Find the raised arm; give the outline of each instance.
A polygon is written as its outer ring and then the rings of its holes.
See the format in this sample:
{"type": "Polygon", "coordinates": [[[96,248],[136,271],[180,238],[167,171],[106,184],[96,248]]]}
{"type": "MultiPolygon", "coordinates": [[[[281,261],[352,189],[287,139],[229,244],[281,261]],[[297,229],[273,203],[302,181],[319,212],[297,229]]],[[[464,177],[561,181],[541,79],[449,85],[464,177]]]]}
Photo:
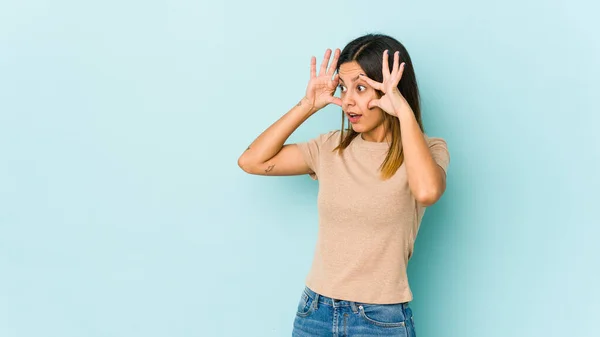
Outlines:
{"type": "Polygon", "coordinates": [[[312,173],[310,169],[305,162],[297,145],[293,144],[284,145],[289,136],[306,120],[316,112],[331,103],[341,105],[341,100],[333,95],[339,82],[338,75],[333,76],[341,50],[336,49],[331,65],[327,68],[332,52],[329,48],[325,54],[318,77],[316,73],[316,57],[311,57],[311,74],[305,97],[295,106],[258,136],[242,154],[238,160],[238,165],[246,172],[251,174],[280,176],[285,175],[296,175],[312,173]]]}

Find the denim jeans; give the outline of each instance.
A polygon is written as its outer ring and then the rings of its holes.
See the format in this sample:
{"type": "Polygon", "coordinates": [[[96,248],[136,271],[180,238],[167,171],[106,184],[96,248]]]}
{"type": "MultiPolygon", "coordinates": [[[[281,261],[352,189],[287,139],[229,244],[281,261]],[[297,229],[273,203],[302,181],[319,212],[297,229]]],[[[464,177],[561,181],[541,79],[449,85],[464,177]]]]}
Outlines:
{"type": "Polygon", "coordinates": [[[414,322],[412,312],[408,302],[395,304],[371,304],[333,299],[316,293],[306,286],[299,301],[292,334],[293,337],[313,337],[317,336],[342,337],[391,336],[415,337],[414,322]]]}

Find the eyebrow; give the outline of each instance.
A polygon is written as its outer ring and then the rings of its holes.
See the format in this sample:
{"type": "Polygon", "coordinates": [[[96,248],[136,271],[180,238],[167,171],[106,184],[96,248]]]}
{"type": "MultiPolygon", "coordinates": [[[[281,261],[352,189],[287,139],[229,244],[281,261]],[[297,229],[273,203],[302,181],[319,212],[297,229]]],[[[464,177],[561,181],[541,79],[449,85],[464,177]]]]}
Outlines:
{"type": "MultiPolygon", "coordinates": [[[[351,79],[351,82],[353,82],[357,80],[358,78],[359,80],[360,75],[357,75],[355,78],[351,79]]],[[[342,78],[340,77],[338,78],[341,80],[339,81],[344,82],[342,78]]]]}

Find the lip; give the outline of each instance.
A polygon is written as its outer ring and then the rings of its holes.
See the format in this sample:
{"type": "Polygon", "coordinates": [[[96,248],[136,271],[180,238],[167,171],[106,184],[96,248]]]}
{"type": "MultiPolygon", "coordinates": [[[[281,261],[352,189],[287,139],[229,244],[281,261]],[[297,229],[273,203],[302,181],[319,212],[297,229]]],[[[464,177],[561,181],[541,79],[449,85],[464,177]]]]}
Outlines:
{"type": "Polygon", "coordinates": [[[346,112],[347,118],[348,116],[350,119],[350,115],[353,114],[357,115],[358,117],[362,116],[362,114],[358,114],[351,111],[350,112],[346,112]]]}
{"type": "Polygon", "coordinates": [[[350,122],[351,123],[353,124],[358,123],[358,122],[362,116],[362,114],[356,114],[356,115],[355,117],[351,117],[350,114],[354,114],[356,113],[352,112],[346,112],[346,115],[350,122]]]}

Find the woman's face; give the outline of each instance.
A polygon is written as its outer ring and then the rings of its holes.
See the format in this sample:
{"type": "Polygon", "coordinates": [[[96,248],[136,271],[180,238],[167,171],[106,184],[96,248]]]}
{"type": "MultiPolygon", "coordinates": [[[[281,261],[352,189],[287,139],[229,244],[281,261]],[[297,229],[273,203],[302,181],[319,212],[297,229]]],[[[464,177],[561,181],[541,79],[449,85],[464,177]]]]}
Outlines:
{"type": "Polygon", "coordinates": [[[384,113],[379,107],[368,109],[368,103],[372,100],[379,98],[377,92],[363,80],[360,78],[359,74],[366,74],[356,61],[341,64],[338,71],[340,81],[339,85],[341,94],[342,105],[342,109],[351,123],[353,130],[363,134],[364,139],[369,141],[382,141],[385,136],[383,124],[385,111],[384,113]]]}

